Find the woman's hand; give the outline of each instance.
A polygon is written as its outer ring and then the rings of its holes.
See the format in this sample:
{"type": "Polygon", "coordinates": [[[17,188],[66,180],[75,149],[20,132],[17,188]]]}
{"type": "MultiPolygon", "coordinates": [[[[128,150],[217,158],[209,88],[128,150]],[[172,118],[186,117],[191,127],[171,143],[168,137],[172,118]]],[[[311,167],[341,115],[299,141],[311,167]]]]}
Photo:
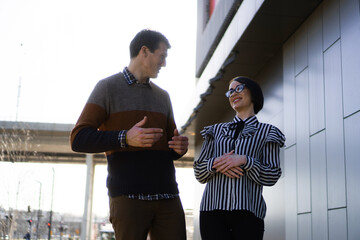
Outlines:
{"type": "Polygon", "coordinates": [[[244,165],[245,165],[247,160],[245,155],[240,155],[234,154],[234,150],[232,150],[232,151],[221,156],[215,159],[214,163],[213,164],[213,168],[215,168],[217,172],[220,172],[231,178],[239,178],[244,175],[244,170],[240,167],[244,165]]]}

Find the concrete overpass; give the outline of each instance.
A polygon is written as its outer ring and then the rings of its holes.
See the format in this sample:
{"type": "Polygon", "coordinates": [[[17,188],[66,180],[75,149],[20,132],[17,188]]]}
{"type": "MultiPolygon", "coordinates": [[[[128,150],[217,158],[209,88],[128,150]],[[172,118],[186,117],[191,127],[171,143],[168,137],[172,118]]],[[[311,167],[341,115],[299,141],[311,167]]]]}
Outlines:
{"type": "MultiPolygon", "coordinates": [[[[82,225],[81,240],[89,239],[91,235],[92,209],[94,177],[95,164],[106,164],[105,153],[91,154],[75,153],[70,149],[69,138],[70,132],[74,125],[70,124],[27,122],[0,121],[0,161],[17,162],[42,163],[50,163],[87,164],[87,169],[86,192],[84,198],[85,201],[82,225]]],[[[185,156],[174,162],[176,167],[181,168],[188,168],[192,167],[194,149],[191,148],[185,156]]]]}
{"type": "MultiPolygon", "coordinates": [[[[69,138],[70,132],[74,125],[72,124],[47,123],[31,122],[22,122],[0,121],[0,131],[1,143],[0,147],[1,151],[0,156],[0,161],[43,163],[80,163],[86,164],[86,154],[73,152],[70,147],[69,142],[69,138]]],[[[174,162],[176,167],[182,167],[187,168],[192,167],[193,157],[193,149],[189,149],[189,152],[182,158],[174,162]]],[[[106,159],[104,153],[100,153],[96,154],[91,154],[94,164],[106,164],[106,159]]]]}

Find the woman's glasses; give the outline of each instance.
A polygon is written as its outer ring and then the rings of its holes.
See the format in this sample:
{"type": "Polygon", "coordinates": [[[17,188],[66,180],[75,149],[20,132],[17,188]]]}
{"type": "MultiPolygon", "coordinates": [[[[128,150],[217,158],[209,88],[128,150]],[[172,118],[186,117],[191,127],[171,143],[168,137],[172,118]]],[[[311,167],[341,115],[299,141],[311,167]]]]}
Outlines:
{"type": "Polygon", "coordinates": [[[225,96],[229,98],[234,92],[239,93],[243,91],[245,87],[245,84],[241,84],[237,86],[236,85],[235,89],[231,88],[225,93],[225,96]]]}

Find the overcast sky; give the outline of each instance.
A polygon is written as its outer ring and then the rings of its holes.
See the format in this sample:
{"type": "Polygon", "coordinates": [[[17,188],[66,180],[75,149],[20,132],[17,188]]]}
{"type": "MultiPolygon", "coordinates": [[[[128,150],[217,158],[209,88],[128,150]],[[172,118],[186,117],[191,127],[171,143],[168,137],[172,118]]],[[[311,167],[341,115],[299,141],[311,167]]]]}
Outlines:
{"type": "Polygon", "coordinates": [[[177,1],[161,0],[59,0],[0,0],[0,85],[1,89],[0,102],[1,106],[0,120],[67,123],[74,123],[97,81],[122,70],[129,62],[129,43],[136,33],[145,28],[150,28],[162,32],[169,40],[172,46],[168,53],[167,66],[161,70],[158,78],[154,81],[170,93],[174,108],[175,116],[180,122],[182,109],[186,100],[190,98],[191,88],[195,82],[196,1],[192,0],[177,1]]]}

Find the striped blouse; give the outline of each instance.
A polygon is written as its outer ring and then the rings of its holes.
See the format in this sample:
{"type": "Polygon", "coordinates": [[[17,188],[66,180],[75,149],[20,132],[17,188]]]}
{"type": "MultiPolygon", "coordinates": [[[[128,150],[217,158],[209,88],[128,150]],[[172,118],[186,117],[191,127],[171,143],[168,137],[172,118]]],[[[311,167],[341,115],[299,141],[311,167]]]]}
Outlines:
{"type": "Polygon", "coordinates": [[[199,157],[194,163],[194,170],[196,179],[201,183],[207,183],[203,195],[199,211],[225,210],[229,211],[234,210],[247,210],[253,213],[259,218],[264,219],[266,212],[266,205],[262,195],[262,190],[263,186],[272,186],[277,182],[281,175],[280,160],[279,155],[280,147],[284,147],[285,137],[279,129],[272,125],[258,122],[257,117],[253,116],[245,120],[245,125],[235,141],[233,138],[235,134],[234,125],[241,120],[236,115],[232,122],[220,123],[205,127],[201,133],[204,138],[204,142],[199,157]],[[215,158],[231,151],[233,146],[235,146],[235,154],[246,155],[247,159],[247,163],[242,167],[244,170],[244,175],[239,178],[232,179],[212,168],[215,158]]]}

